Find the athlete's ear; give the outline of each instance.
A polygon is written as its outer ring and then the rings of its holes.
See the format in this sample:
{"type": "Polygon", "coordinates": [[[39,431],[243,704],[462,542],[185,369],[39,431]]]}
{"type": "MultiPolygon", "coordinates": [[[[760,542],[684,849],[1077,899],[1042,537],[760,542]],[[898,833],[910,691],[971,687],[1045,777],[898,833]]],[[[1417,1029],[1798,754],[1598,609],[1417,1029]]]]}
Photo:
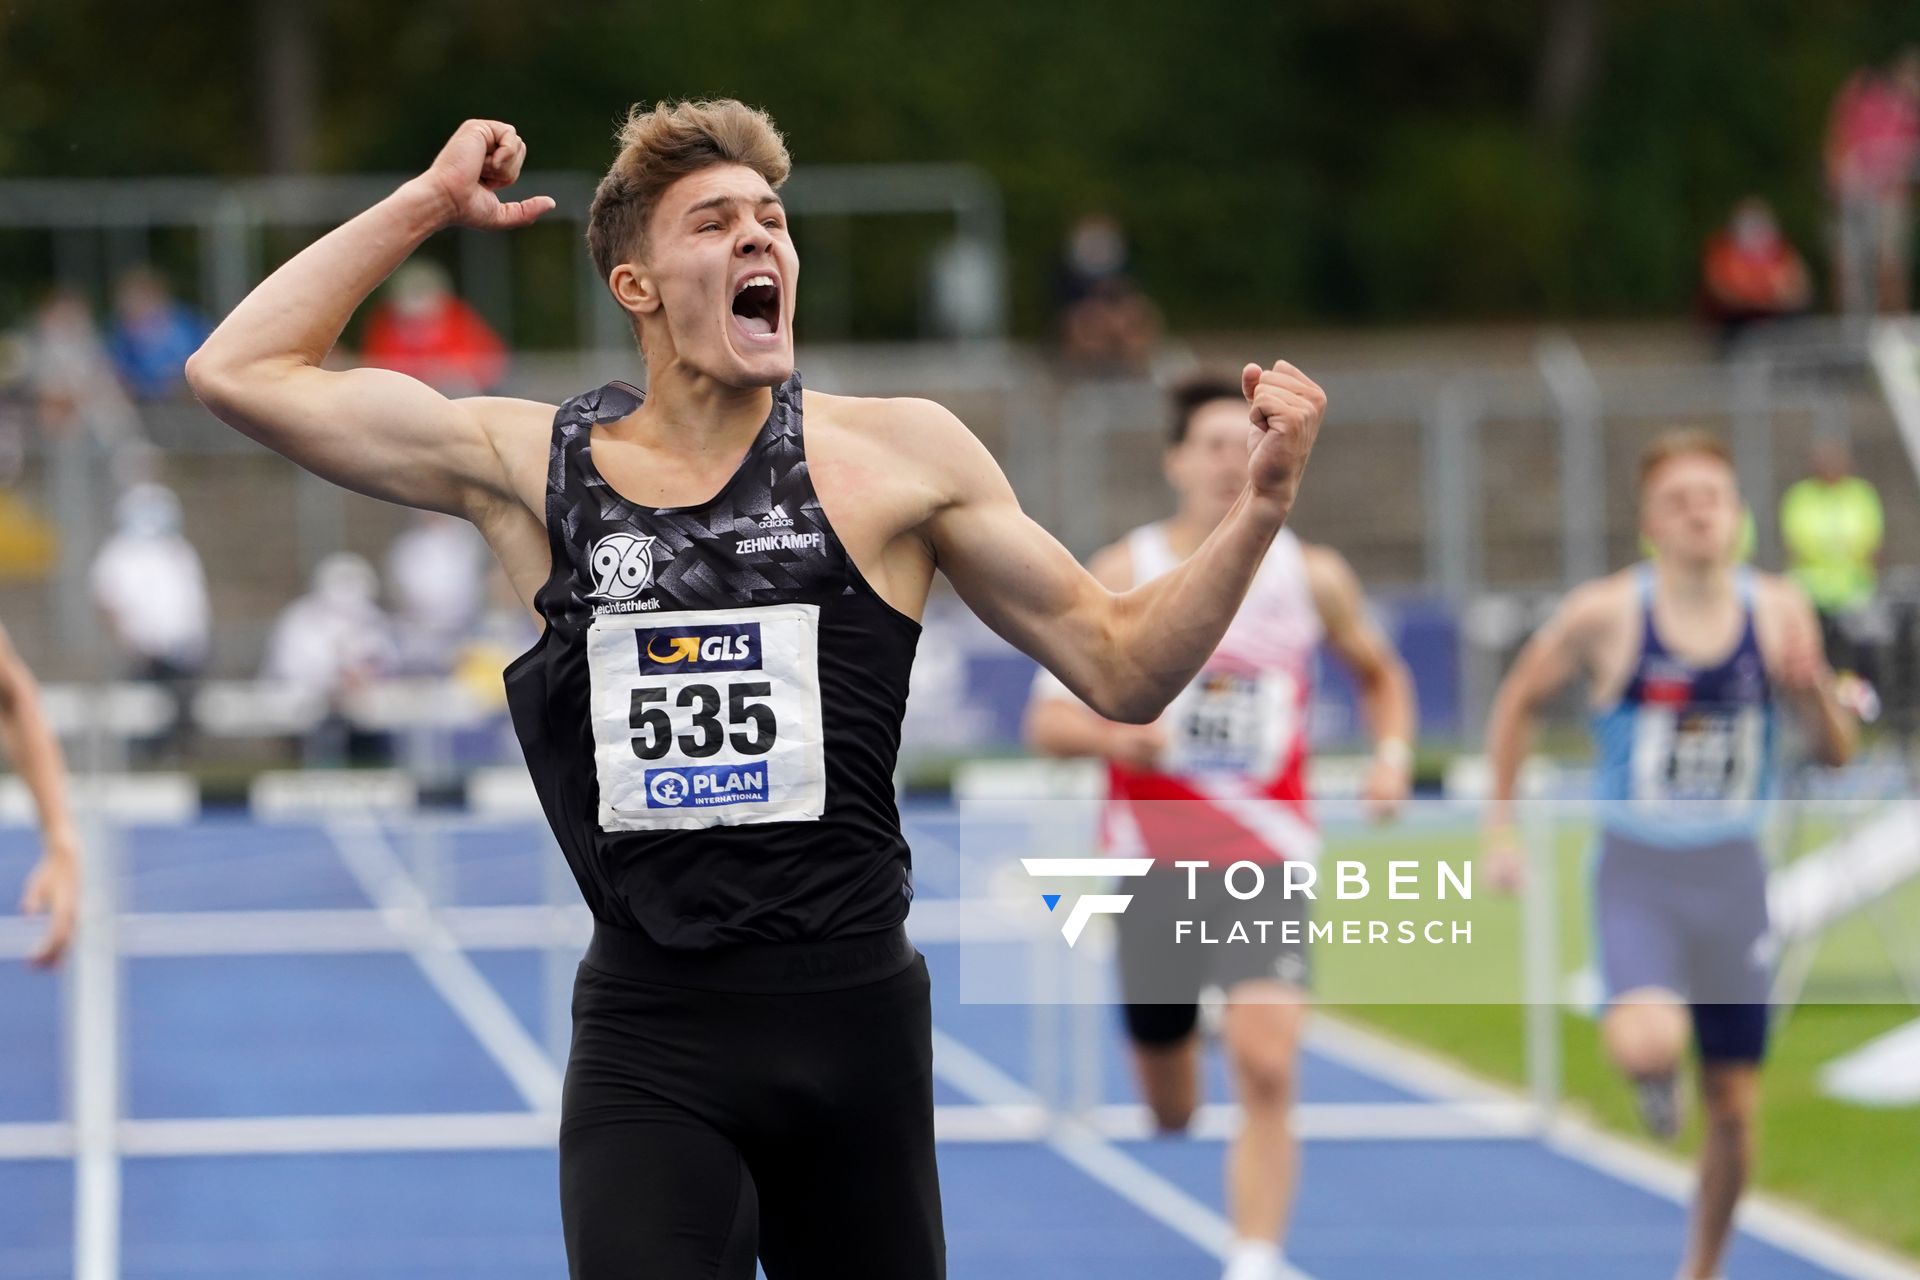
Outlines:
{"type": "Polygon", "coordinates": [[[636,315],[650,314],[660,308],[660,296],[654,281],[634,263],[621,263],[610,272],[608,284],[616,299],[623,308],[636,315]]]}

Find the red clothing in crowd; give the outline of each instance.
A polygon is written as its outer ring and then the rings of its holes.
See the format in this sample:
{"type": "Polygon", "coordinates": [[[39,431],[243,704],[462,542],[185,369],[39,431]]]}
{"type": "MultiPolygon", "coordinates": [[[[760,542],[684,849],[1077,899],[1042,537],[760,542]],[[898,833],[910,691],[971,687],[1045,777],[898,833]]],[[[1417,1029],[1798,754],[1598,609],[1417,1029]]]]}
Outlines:
{"type": "Polygon", "coordinates": [[[1781,235],[1744,240],[1726,229],[1715,232],[1707,241],[1703,261],[1703,280],[1710,309],[1719,314],[1777,314],[1799,310],[1807,302],[1807,275],[1804,263],[1792,245],[1781,235]]]}
{"type": "Polygon", "coordinates": [[[405,373],[440,389],[454,393],[487,391],[495,386],[505,371],[506,347],[475,310],[450,293],[423,307],[403,308],[387,302],[377,307],[369,320],[361,354],[366,363],[405,373]]]}
{"type": "Polygon", "coordinates": [[[1826,145],[1826,162],[1829,185],[1839,196],[1876,197],[1890,195],[1914,179],[1916,156],[1920,156],[1920,103],[1889,78],[1874,71],[1861,71],[1844,86],[1832,107],[1826,145]]]}

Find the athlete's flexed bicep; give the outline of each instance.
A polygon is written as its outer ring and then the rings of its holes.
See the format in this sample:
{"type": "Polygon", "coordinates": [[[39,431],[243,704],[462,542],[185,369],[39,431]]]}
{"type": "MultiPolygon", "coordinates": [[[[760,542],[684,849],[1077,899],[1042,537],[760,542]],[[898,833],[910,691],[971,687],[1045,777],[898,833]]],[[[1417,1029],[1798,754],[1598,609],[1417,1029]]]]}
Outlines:
{"type": "Polygon", "coordinates": [[[405,374],[373,368],[333,371],[303,367],[258,367],[228,388],[217,379],[197,378],[194,386],[209,408],[231,426],[334,484],[390,502],[473,518],[486,499],[538,495],[553,408],[533,402],[492,398],[452,400],[405,374]]]}
{"type": "Polygon", "coordinates": [[[328,371],[322,364],[353,311],[378,284],[435,230],[452,225],[501,229],[525,225],[553,206],[545,197],[502,203],[493,192],[517,179],[526,148],[510,125],[470,120],[459,129],[426,172],[292,258],[243,300],[188,363],[187,376],[194,390],[218,417],[312,471],[348,488],[398,503],[474,516],[499,500],[516,498],[539,512],[538,487],[550,410],[516,401],[448,399],[416,380],[385,370],[328,371]]]}
{"type": "Polygon", "coordinates": [[[1047,668],[1090,708],[1118,720],[1117,691],[1141,678],[1140,672],[1113,669],[1125,650],[1120,638],[1124,597],[1101,585],[1057,540],[1023,512],[1009,483],[983,447],[963,427],[955,451],[965,453],[954,468],[965,489],[934,516],[927,531],[938,566],[972,610],[999,634],[1047,668]]]}

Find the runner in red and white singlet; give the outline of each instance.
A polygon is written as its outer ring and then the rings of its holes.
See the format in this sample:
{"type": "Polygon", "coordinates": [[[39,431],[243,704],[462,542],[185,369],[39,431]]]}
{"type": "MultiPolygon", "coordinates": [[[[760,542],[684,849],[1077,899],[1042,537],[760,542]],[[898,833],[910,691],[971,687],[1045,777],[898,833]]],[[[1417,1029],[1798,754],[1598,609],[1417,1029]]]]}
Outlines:
{"type": "MultiPolygon", "coordinates": [[[[1279,1248],[1296,1178],[1297,1148],[1288,1125],[1308,980],[1303,897],[1283,898],[1271,877],[1256,914],[1274,919],[1266,930],[1246,930],[1244,906],[1227,893],[1226,868],[1241,860],[1265,866],[1317,857],[1320,842],[1307,796],[1307,714],[1317,650],[1324,643],[1352,670],[1376,752],[1362,792],[1378,817],[1395,812],[1408,791],[1414,704],[1406,667],[1368,616],[1358,582],[1342,557],[1282,530],[1270,547],[1238,613],[1202,670],[1152,725],[1121,724],[1099,717],[1043,672],[1027,717],[1028,743],[1045,755],[1102,757],[1110,774],[1102,840],[1110,854],[1154,858],[1154,871],[1125,885],[1132,900],[1119,918],[1121,985],[1139,1085],[1162,1130],[1183,1130],[1200,1099],[1199,995],[1209,985],[1227,992],[1222,1034],[1245,1121],[1228,1157],[1228,1201],[1237,1236],[1225,1280],[1275,1280],[1286,1273],[1279,1248]],[[1205,870],[1175,866],[1203,859],[1205,870]]],[[[1180,502],[1172,519],[1142,527],[1094,556],[1089,569],[1112,590],[1127,590],[1174,570],[1222,519],[1245,480],[1246,414],[1232,382],[1206,379],[1179,390],[1164,471],[1180,502]]]]}
{"type": "MultiPolygon", "coordinates": [[[[1219,866],[1238,859],[1266,863],[1317,857],[1320,842],[1305,790],[1308,740],[1305,732],[1316,653],[1325,633],[1309,579],[1308,551],[1293,532],[1283,528],[1270,549],[1233,624],[1200,675],[1176,699],[1155,726],[1166,742],[1157,760],[1147,763],[1109,757],[1109,801],[1104,818],[1107,851],[1122,856],[1153,856],[1166,863],[1200,853],[1219,866]]],[[[1169,524],[1157,523],[1136,528],[1124,539],[1134,583],[1152,580],[1180,563],[1169,524]]]]}

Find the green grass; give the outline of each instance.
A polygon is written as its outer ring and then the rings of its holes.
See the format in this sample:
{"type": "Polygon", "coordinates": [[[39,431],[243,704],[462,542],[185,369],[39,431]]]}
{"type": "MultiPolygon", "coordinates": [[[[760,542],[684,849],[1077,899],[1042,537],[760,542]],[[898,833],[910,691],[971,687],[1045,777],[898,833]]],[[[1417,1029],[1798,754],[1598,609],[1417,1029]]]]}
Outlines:
{"type": "MultiPolygon", "coordinates": [[[[1799,1203],[1865,1237],[1920,1258],[1920,1107],[1868,1109],[1821,1096],[1816,1079],[1822,1066],[1920,1015],[1912,1005],[1900,1002],[1882,931],[1920,938],[1920,885],[1910,885],[1892,898],[1879,922],[1865,916],[1837,928],[1821,945],[1807,988],[1808,998],[1779,1022],[1764,1080],[1756,1186],[1799,1203]]],[[[1514,1000],[1522,918],[1516,903],[1486,895],[1476,883],[1474,903],[1412,903],[1412,910],[1474,921],[1473,956],[1454,949],[1321,948],[1315,952],[1317,986],[1342,1015],[1437,1053],[1488,1079],[1519,1085],[1524,1071],[1523,1006],[1514,1000]]],[[[1565,1094],[1570,1108],[1608,1130],[1640,1139],[1628,1088],[1603,1060],[1595,1021],[1573,1010],[1559,1017],[1565,1094]]],[[[1582,965],[1588,948],[1585,855],[1589,834],[1578,824],[1563,823],[1553,839],[1562,974],[1582,965]]],[[[1375,865],[1391,858],[1467,857],[1476,842],[1471,828],[1422,826],[1357,832],[1330,843],[1328,859],[1353,858],[1375,865]]],[[[1315,906],[1323,915],[1383,914],[1381,902],[1339,904],[1323,897],[1315,906]]],[[[1809,822],[1792,841],[1802,851],[1834,831],[1834,824],[1809,822]]],[[[1691,1158],[1699,1138],[1697,1110],[1674,1150],[1691,1158]]]]}
{"type": "MultiPolygon", "coordinates": [[[[1780,1028],[1764,1079],[1755,1185],[1800,1203],[1867,1238],[1920,1258],[1920,1107],[1876,1109],[1853,1106],[1820,1095],[1816,1072],[1826,1063],[1916,1016],[1915,1009],[1900,1006],[1804,1005],[1795,1009],[1780,1028]]],[[[1518,1085],[1523,1071],[1522,1008],[1509,1005],[1352,1005],[1339,1014],[1438,1053],[1487,1078],[1518,1085]]],[[[1602,1059],[1595,1022],[1568,1013],[1560,1018],[1565,1094],[1571,1109],[1607,1129],[1639,1138],[1628,1089],[1602,1059]]],[[[1698,1110],[1675,1150],[1690,1157],[1698,1146],[1698,1110]]]]}

